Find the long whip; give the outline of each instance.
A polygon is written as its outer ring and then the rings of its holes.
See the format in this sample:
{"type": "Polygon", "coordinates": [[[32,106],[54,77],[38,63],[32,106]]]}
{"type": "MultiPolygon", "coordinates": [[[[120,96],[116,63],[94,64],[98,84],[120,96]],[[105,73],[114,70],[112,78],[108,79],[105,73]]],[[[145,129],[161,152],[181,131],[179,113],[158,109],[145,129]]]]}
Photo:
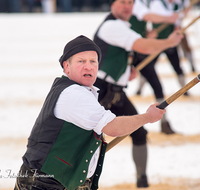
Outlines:
{"type": "MultiPolygon", "coordinates": [[[[157,28],[154,30],[158,33],[159,33],[171,24],[167,23],[164,23],[162,24],[157,28]]],[[[191,0],[189,7],[187,8],[190,8],[195,4],[199,2],[200,0],[193,0],[192,2],[191,0]]],[[[184,12],[185,11],[183,10],[178,13],[180,14],[184,12]]]]}
{"type": "MultiPolygon", "coordinates": [[[[158,108],[163,109],[164,109],[174,101],[177,99],[186,92],[198,83],[200,82],[200,74],[184,86],[179,90],[164,101],[157,106],[158,108]]],[[[109,143],[108,143],[107,147],[106,152],[108,151],[124,139],[128,136],[130,135],[131,134],[120,137],[117,137],[114,139],[109,143]]]]}
{"type": "MultiPolygon", "coordinates": [[[[142,69],[148,64],[156,57],[162,52],[160,52],[158,53],[152,54],[147,57],[134,68],[138,71],[140,71],[142,69]]],[[[183,34],[188,27],[189,27],[194,23],[200,18],[200,16],[199,16],[196,18],[184,28],[179,31],[180,34],[183,34]]]]}

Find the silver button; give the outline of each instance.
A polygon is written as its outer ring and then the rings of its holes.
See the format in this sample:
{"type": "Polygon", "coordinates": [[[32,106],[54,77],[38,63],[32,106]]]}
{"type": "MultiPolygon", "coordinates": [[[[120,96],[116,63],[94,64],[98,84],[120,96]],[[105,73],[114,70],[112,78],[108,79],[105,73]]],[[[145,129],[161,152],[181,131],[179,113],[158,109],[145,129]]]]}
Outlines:
{"type": "Polygon", "coordinates": [[[80,183],[84,182],[82,181],[84,180],[80,180],[80,183]]]}
{"type": "Polygon", "coordinates": [[[85,161],[88,162],[88,160],[85,161]]]}
{"type": "Polygon", "coordinates": [[[99,144],[97,141],[96,144],[99,144]]]}
{"type": "Polygon", "coordinates": [[[83,173],[86,173],[85,169],[84,171],[83,169],[83,173]]]}
{"type": "Polygon", "coordinates": [[[90,152],[91,153],[93,153],[92,149],[90,152]]]}

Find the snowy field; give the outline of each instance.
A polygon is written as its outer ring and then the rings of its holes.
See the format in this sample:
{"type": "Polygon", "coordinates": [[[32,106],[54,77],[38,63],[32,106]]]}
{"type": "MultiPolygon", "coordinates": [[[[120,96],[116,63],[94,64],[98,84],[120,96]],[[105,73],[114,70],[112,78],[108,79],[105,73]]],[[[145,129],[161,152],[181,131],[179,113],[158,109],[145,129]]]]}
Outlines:
{"type": "MultiPolygon", "coordinates": [[[[22,162],[21,158],[26,149],[26,140],[30,132],[38,113],[55,77],[61,76],[62,70],[59,64],[58,60],[62,53],[65,44],[70,40],[82,34],[87,36],[92,39],[95,31],[107,13],[72,13],[68,14],[54,14],[50,15],[42,14],[0,14],[0,122],[0,189],[5,188],[13,188],[15,182],[15,178],[22,162]]],[[[150,183],[157,183],[166,178],[183,178],[189,180],[200,180],[200,143],[184,143],[175,146],[169,143],[169,145],[162,146],[149,144],[148,155],[148,163],[147,172],[150,183]]],[[[191,97],[173,102],[167,109],[167,115],[174,129],[185,136],[190,135],[200,135],[200,84],[196,84],[189,92],[191,97]]],[[[131,155],[131,145],[126,145],[122,144],[115,147],[106,154],[105,163],[99,186],[108,186],[125,183],[135,183],[135,170],[131,155]]],[[[163,55],[157,64],[156,68],[158,72],[162,82],[165,95],[168,97],[174,93],[180,88],[172,68],[163,55]]],[[[188,39],[194,55],[196,69],[200,74],[200,19],[193,25],[187,29],[188,39]]],[[[142,97],[145,101],[133,101],[139,113],[145,112],[149,105],[155,101],[151,98],[147,100],[144,97],[153,96],[152,90],[147,83],[142,92],[142,97]]],[[[184,58],[181,64],[186,75],[187,83],[197,75],[191,73],[190,66],[187,60],[184,58]]],[[[192,10],[183,21],[183,26],[185,26],[199,15],[199,10],[192,10]]],[[[127,90],[129,96],[134,96],[138,85],[138,77],[130,83],[127,90]]],[[[150,132],[160,132],[159,122],[144,127],[150,132]]]]}

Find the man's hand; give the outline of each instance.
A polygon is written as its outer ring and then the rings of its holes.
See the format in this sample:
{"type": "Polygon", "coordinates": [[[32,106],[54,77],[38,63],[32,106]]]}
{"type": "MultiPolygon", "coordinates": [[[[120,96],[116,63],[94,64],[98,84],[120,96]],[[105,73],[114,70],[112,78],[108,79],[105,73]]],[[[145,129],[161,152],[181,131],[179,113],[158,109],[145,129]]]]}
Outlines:
{"type": "Polygon", "coordinates": [[[137,71],[135,68],[135,67],[132,66],[131,68],[131,72],[129,77],[129,81],[130,81],[137,77],[138,72],[137,71]]]}
{"type": "Polygon", "coordinates": [[[152,31],[147,31],[146,36],[146,38],[156,39],[158,35],[159,34],[155,31],[157,30],[150,30],[152,31]]]}
{"type": "Polygon", "coordinates": [[[169,47],[174,47],[178,45],[181,41],[183,37],[183,34],[179,34],[181,33],[179,31],[181,30],[175,30],[175,31],[171,33],[169,37],[166,39],[170,42],[171,46],[169,47]]]}
{"type": "Polygon", "coordinates": [[[149,123],[153,123],[160,120],[161,118],[162,120],[163,114],[167,111],[164,109],[160,109],[156,107],[157,105],[158,107],[159,103],[154,103],[156,104],[153,104],[147,109],[146,114],[149,120],[149,123]]]}
{"type": "Polygon", "coordinates": [[[168,23],[175,24],[173,23],[177,23],[176,22],[179,18],[179,13],[175,13],[170,16],[168,17],[167,18],[168,23]]]}

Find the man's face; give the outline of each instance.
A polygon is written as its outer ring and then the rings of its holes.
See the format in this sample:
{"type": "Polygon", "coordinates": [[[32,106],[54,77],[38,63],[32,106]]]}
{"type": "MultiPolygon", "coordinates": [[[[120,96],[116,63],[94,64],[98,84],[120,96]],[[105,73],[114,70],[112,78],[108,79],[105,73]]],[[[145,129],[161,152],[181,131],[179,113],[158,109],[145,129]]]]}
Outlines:
{"type": "Polygon", "coordinates": [[[92,87],[92,86],[96,80],[98,69],[98,56],[96,51],[85,51],[76,54],[72,56],[70,62],[69,61],[65,61],[63,62],[64,70],[68,77],[72,80],[84,86],[92,87]]]}
{"type": "Polygon", "coordinates": [[[132,14],[133,4],[134,4],[134,0],[117,0],[113,2],[111,6],[111,10],[114,16],[120,19],[125,21],[129,21],[130,18],[132,14]]]}

